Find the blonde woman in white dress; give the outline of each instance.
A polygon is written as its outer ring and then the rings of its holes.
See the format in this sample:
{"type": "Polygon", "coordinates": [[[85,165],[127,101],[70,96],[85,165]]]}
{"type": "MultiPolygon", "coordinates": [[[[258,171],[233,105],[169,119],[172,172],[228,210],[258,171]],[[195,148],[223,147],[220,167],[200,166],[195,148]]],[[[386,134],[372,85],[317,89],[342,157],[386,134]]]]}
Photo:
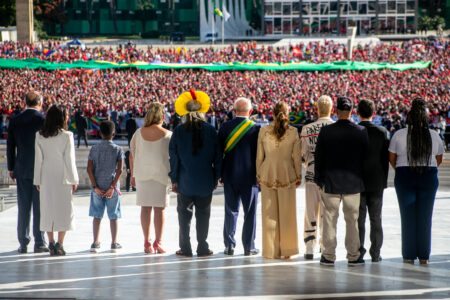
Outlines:
{"type": "Polygon", "coordinates": [[[137,205],[141,207],[141,224],[144,236],[144,252],[148,254],[155,253],[166,253],[162,246],[162,238],[164,223],[164,209],[169,205],[169,156],[168,152],[169,144],[172,133],[162,127],[164,116],[164,106],[160,103],[155,102],[150,104],[145,119],[144,126],[136,131],[131,141],[131,146],[130,165],[132,186],[136,186],[137,192],[137,205]],[[155,240],[152,245],[150,238],[150,226],[152,209],[154,217],[155,240]]]}
{"type": "Polygon", "coordinates": [[[73,134],[67,130],[68,113],[66,109],[56,105],[52,105],[48,111],[43,127],[40,132],[36,133],[35,152],[34,182],[40,193],[40,209],[41,213],[40,226],[40,230],[48,233],[50,255],[65,255],[65,251],[63,245],[66,231],[73,229],[73,216],[72,193],[76,191],[79,179],[76,166],[73,134]],[[58,232],[58,238],[55,244],[54,232],[58,232]]]}

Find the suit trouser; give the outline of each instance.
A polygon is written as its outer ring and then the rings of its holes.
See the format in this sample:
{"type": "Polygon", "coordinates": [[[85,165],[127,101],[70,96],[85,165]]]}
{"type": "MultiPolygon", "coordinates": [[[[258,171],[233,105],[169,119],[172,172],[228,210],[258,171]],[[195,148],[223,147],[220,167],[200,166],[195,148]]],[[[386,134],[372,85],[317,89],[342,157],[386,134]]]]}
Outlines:
{"type": "Polygon", "coordinates": [[[342,200],[343,206],[343,210],[346,226],[345,246],[347,251],[347,258],[350,262],[358,259],[360,255],[359,250],[360,246],[358,228],[358,220],[360,201],[360,194],[328,194],[322,191],[322,197],[324,206],[323,221],[322,254],[327,260],[334,261],[336,260],[336,248],[337,244],[336,235],[336,229],[339,213],[339,207],[342,200]]]}
{"type": "Polygon", "coordinates": [[[364,248],[365,236],[365,227],[367,210],[369,214],[370,226],[370,237],[371,245],[369,253],[372,258],[376,258],[380,256],[380,250],[383,243],[383,239],[382,218],[383,190],[373,192],[365,192],[361,193],[360,199],[360,203],[358,223],[360,242],[360,250],[362,257],[366,253],[366,249],[364,248]]]}
{"type": "Polygon", "coordinates": [[[262,212],[263,244],[262,255],[267,258],[279,258],[282,256],[291,256],[299,253],[298,242],[297,222],[296,215],[296,188],[287,188],[273,189],[262,186],[262,212]]]}
{"type": "Polygon", "coordinates": [[[190,240],[190,227],[194,208],[195,210],[197,239],[198,243],[197,250],[197,254],[205,254],[209,251],[209,246],[206,240],[208,236],[210,214],[211,208],[212,194],[206,197],[190,196],[179,194],[177,196],[177,207],[179,226],[179,246],[183,253],[192,253],[192,250],[190,240]]]}
{"type": "Polygon", "coordinates": [[[87,133],[85,132],[81,132],[77,134],[77,145],[78,149],[80,146],[80,142],[82,137],[84,140],[85,146],[88,147],[87,137],[87,133]]]}
{"type": "Polygon", "coordinates": [[[26,247],[30,241],[30,226],[31,210],[33,210],[33,234],[35,242],[35,246],[41,246],[45,244],[45,240],[43,232],[40,231],[40,205],[39,192],[33,184],[33,179],[16,178],[17,188],[18,217],[17,232],[19,242],[21,246],[26,247]]]}
{"type": "Polygon", "coordinates": [[[242,233],[242,242],[245,250],[248,251],[255,248],[254,239],[255,241],[256,225],[256,216],[258,196],[258,187],[250,185],[238,186],[224,183],[225,209],[225,215],[223,235],[225,247],[236,247],[236,242],[234,237],[236,230],[237,219],[238,219],[240,203],[242,203],[244,214],[244,221],[242,233]]]}
{"type": "Polygon", "coordinates": [[[412,170],[408,167],[397,167],[394,182],[399,204],[401,217],[402,239],[402,255],[404,259],[417,259],[428,260],[431,252],[431,239],[432,217],[435,198],[439,183],[437,174],[438,172],[436,167],[424,168],[423,173],[418,173],[412,170]]]}
{"type": "Polygon", "coordinates": [[[315,246],[318,239],[320,245],[321,243],[323,227],[322,223],[323,205],[320,188],[313,182],[305,182],[305,203],[304,226],[304,240],[306,247],[306,254],[313,254],[315,246]]]}

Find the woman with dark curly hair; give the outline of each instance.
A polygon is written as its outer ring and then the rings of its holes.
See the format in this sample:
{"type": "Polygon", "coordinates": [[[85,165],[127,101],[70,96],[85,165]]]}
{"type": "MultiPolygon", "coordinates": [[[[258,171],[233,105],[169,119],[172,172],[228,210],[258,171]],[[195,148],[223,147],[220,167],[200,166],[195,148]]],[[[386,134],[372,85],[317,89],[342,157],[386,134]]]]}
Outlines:
{"type": "Polygon", "coordinates": [[[300,139],[296,128],[289,126],[289,106],[284,102],[278,102],[273,109],[274,121],[268,126],[261,128],[258,138],[256,166],[257,179],[261,187],[262,195],[262,210],[263,240],[262,255],[266,258],[287,259],[299,253],[296,212],[296,188],[301,184],[301,160],[300,139]]]}
{"type": "Polygon", "coordinates": [[[396,132],[391,141],[389,149],[389,159],[392,166],[396,169],[395,180],[395,187],[400,209],[402,229],[402,255],[405,263],[413,264],[417,258],[422,265],[428,264],[431,248],[431,232],[433,208],[436,194],[439,185],[437,168],[442,162],[444,150],[443,144],[437,132],[429,129],[428,113],[426,103],[423,99],[414,99],[407,117],[407,127],[396,132]]]}
{"type": "Polygon", "coordinates": [[[79,180],[75,160],[75,152],[73,134],[67,130],[68,112],[63,106],[54,105],[49,108],[42,128],[40,132],[36,133],[35,152],[34,183],[37,187],[40,193],[40,209],[41,213],[40,226],[41,230],[47,232],[49,240],[49,245],[50,255],[65,255],[63,244],[66,231],[73,229],[73,215],[72,194],[77,189],[77,185],[79,180]],[[55,243],[54,232],[58,232],[58,238],[55,243]]]}

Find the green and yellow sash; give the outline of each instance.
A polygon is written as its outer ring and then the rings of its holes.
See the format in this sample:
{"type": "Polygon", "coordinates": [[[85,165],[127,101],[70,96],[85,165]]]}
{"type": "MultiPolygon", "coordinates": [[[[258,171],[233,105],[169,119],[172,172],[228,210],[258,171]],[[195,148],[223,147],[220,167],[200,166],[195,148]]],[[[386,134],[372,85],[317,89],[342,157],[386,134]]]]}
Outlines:
{"type": "Polygon", "coordinates": [[[224,154],[226,154],[232,150],[245,135],[255,124],[254,122],[248,119],[244,119],[239,125],[234,128],[234,130],[230,133],[225,142],[225,145],[224,154]]]}

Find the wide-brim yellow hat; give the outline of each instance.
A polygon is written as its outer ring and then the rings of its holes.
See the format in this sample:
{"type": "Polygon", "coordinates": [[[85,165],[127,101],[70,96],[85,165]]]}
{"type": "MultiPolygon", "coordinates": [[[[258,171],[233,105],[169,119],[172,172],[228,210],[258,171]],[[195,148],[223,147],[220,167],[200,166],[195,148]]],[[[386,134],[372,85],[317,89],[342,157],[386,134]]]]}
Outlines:
{"type": "Polygon", "coordinates": [[[186,106],[188,102],[192,101],[196,101],[200,104],[200,108],[196,112],[206,113],[209,111],[210,105],[210,98],[205,92],[192,90],[183,93],[179,96],[175,102],[175,110],[178,115],[183,116],[191,112],[187,110],[186,106]]]}

